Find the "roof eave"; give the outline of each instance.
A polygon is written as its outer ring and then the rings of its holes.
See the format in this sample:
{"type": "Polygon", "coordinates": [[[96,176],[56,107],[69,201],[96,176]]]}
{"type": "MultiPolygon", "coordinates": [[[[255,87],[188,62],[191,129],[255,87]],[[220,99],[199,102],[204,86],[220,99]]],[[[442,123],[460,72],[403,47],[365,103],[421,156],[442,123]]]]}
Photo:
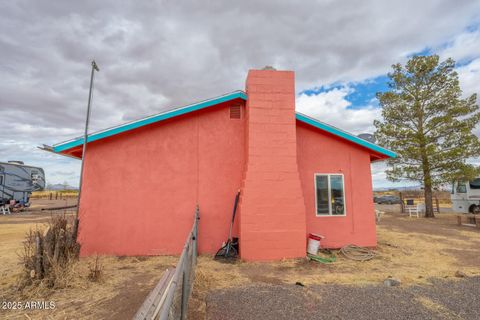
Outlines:
{"type": "MultiPolygon", "coordinates": [[[[241,91],[236,91],[225,95],[182,107],[131,122],[93,133],[88,136],[87,142],[91,142],[141,127],[157,122],[163,121],[175,117],[210,107],[222,103],[238,99],[247,100],[247,96],[245,92],[241,91]]],[[[64,154],[65,151],[84,144],[84,137],[79,137],[67,141],[55,144],[52,147],[54,152],[64,154]]]]}
{"type": "MultiPolygon", "coordinates": [[[[218,97],[210,99],[155,115],[93,133],[88,136],[87,141],[91,142],[148,125],[153,123],[162,121],[189,113],[207,108],[221,103],[231,101],[237,99],[247,100],[247,96],[245,92],[241,91],[237,91],[218,97]]],[[[297,112],[296,119],[302,122],[327,132],[368,149],[382,157],[372,161],[380,161],[389,158],[397,158],[396,153],[353,135],[347,132],[327,124],[305,115],[297,112]]],[[[48,151],[77,158],[64,151],[83,145],[84,139],[83,137],[73,139],[49,146],[48,151]]]]}
{"type": "Polygon", "coordinates": [[[302,122],[337,136],[361,146],[385,157],[384,159],[379,159],[374,161],[383,160],[387,158],[395,158],[397,157],[396,153],[392,151],[379,146],[366,140],[360,138],[349,133],[327,124],[305,115],[301,113],[297,112],[296,115],[296,119],[302,122]]]}

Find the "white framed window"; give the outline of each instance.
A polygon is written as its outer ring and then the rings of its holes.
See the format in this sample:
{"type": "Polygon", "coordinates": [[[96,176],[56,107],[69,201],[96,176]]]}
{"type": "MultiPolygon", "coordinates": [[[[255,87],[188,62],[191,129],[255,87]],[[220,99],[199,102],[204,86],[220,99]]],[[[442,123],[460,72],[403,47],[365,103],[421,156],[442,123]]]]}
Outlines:
{"type": "Polygon", "coordinates": [[[344,175],[339,173],[331,174],[325,174],[317,173],[314,175],[315,183],[315,202],[316,216],[345,216],[346,214],[344,182],[344,175]]]}

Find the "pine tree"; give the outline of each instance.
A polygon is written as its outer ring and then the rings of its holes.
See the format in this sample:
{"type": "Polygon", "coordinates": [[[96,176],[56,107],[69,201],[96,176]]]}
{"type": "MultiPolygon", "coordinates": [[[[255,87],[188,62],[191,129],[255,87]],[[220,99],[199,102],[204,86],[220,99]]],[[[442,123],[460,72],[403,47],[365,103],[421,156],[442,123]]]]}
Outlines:
{"type": "Polygon", "coordinates": [[[432,202],[432,190],[440,185],[460,179],[471,179],[478,174],[478,170],[465,162],[468,158],[479,156],[480,143],[473,131],[480,120],[480,113],[475,94],[463,100],[457,73],[454,69],[456,63],[450,58],[440,64],[438,55],[430,56],[414,56],[403,67],[400,63],[392,66],[393,72],[389,73],[389,91],[377,94],[382,111],[383,120],[373,122],[377,130],[375,134],[379,143],[397,153],[398,157],[388,161],[387,178],[393,182],[403,179],[420,182],[424,189],[426,217],[434,217],[432,202]]]}

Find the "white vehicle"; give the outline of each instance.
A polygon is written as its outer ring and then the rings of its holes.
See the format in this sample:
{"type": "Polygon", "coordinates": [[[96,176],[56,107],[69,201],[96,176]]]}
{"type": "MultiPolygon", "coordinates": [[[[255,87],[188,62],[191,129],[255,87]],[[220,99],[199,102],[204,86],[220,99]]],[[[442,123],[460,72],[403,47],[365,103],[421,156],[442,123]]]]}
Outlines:
{"type": "Polygon", "coordinates": [[[463,213],[469,213],[480,214],[480,177],[475,179],[467,182],[463,181],[453,182],[451,194],[452,207],[453,211],[463,213]]]}
{"type": "Polygon", "coordinates": [[[43,190],[45,186],[45,176],[42,168],[25,165],[19,161],[10,161],[8,162],[0,162],[0,204],[7,203],[11,200],[15,200],[20,203],[28,204],[31,192],[43,190]]]}

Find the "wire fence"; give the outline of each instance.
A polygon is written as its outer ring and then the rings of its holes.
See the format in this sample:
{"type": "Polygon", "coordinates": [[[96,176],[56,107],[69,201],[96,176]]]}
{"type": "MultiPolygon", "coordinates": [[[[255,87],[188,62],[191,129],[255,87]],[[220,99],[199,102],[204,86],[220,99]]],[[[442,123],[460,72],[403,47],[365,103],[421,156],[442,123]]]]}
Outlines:
{"type": "Polygon", "coordinates": [[[198,204],[195,210],[194,221],[192,228],[187,237],[183,250],[175,268],[166,271],[161,279],[134,316],[134,320],[149,320],[154,319],[167,320],[186,319],[188,310],[188,303],[195,277],[195,270],[197,259],[197,255],[199,212],[198,204]]]}
{"type": "Polygon", "coordinates": [[[78,191],[50,191],[46,190],[48,191],[38,191],[34,192],[30,195],[30,199],[46,199],[50,200],[69,199],[73,199],[78,197],[78,191]]]}

